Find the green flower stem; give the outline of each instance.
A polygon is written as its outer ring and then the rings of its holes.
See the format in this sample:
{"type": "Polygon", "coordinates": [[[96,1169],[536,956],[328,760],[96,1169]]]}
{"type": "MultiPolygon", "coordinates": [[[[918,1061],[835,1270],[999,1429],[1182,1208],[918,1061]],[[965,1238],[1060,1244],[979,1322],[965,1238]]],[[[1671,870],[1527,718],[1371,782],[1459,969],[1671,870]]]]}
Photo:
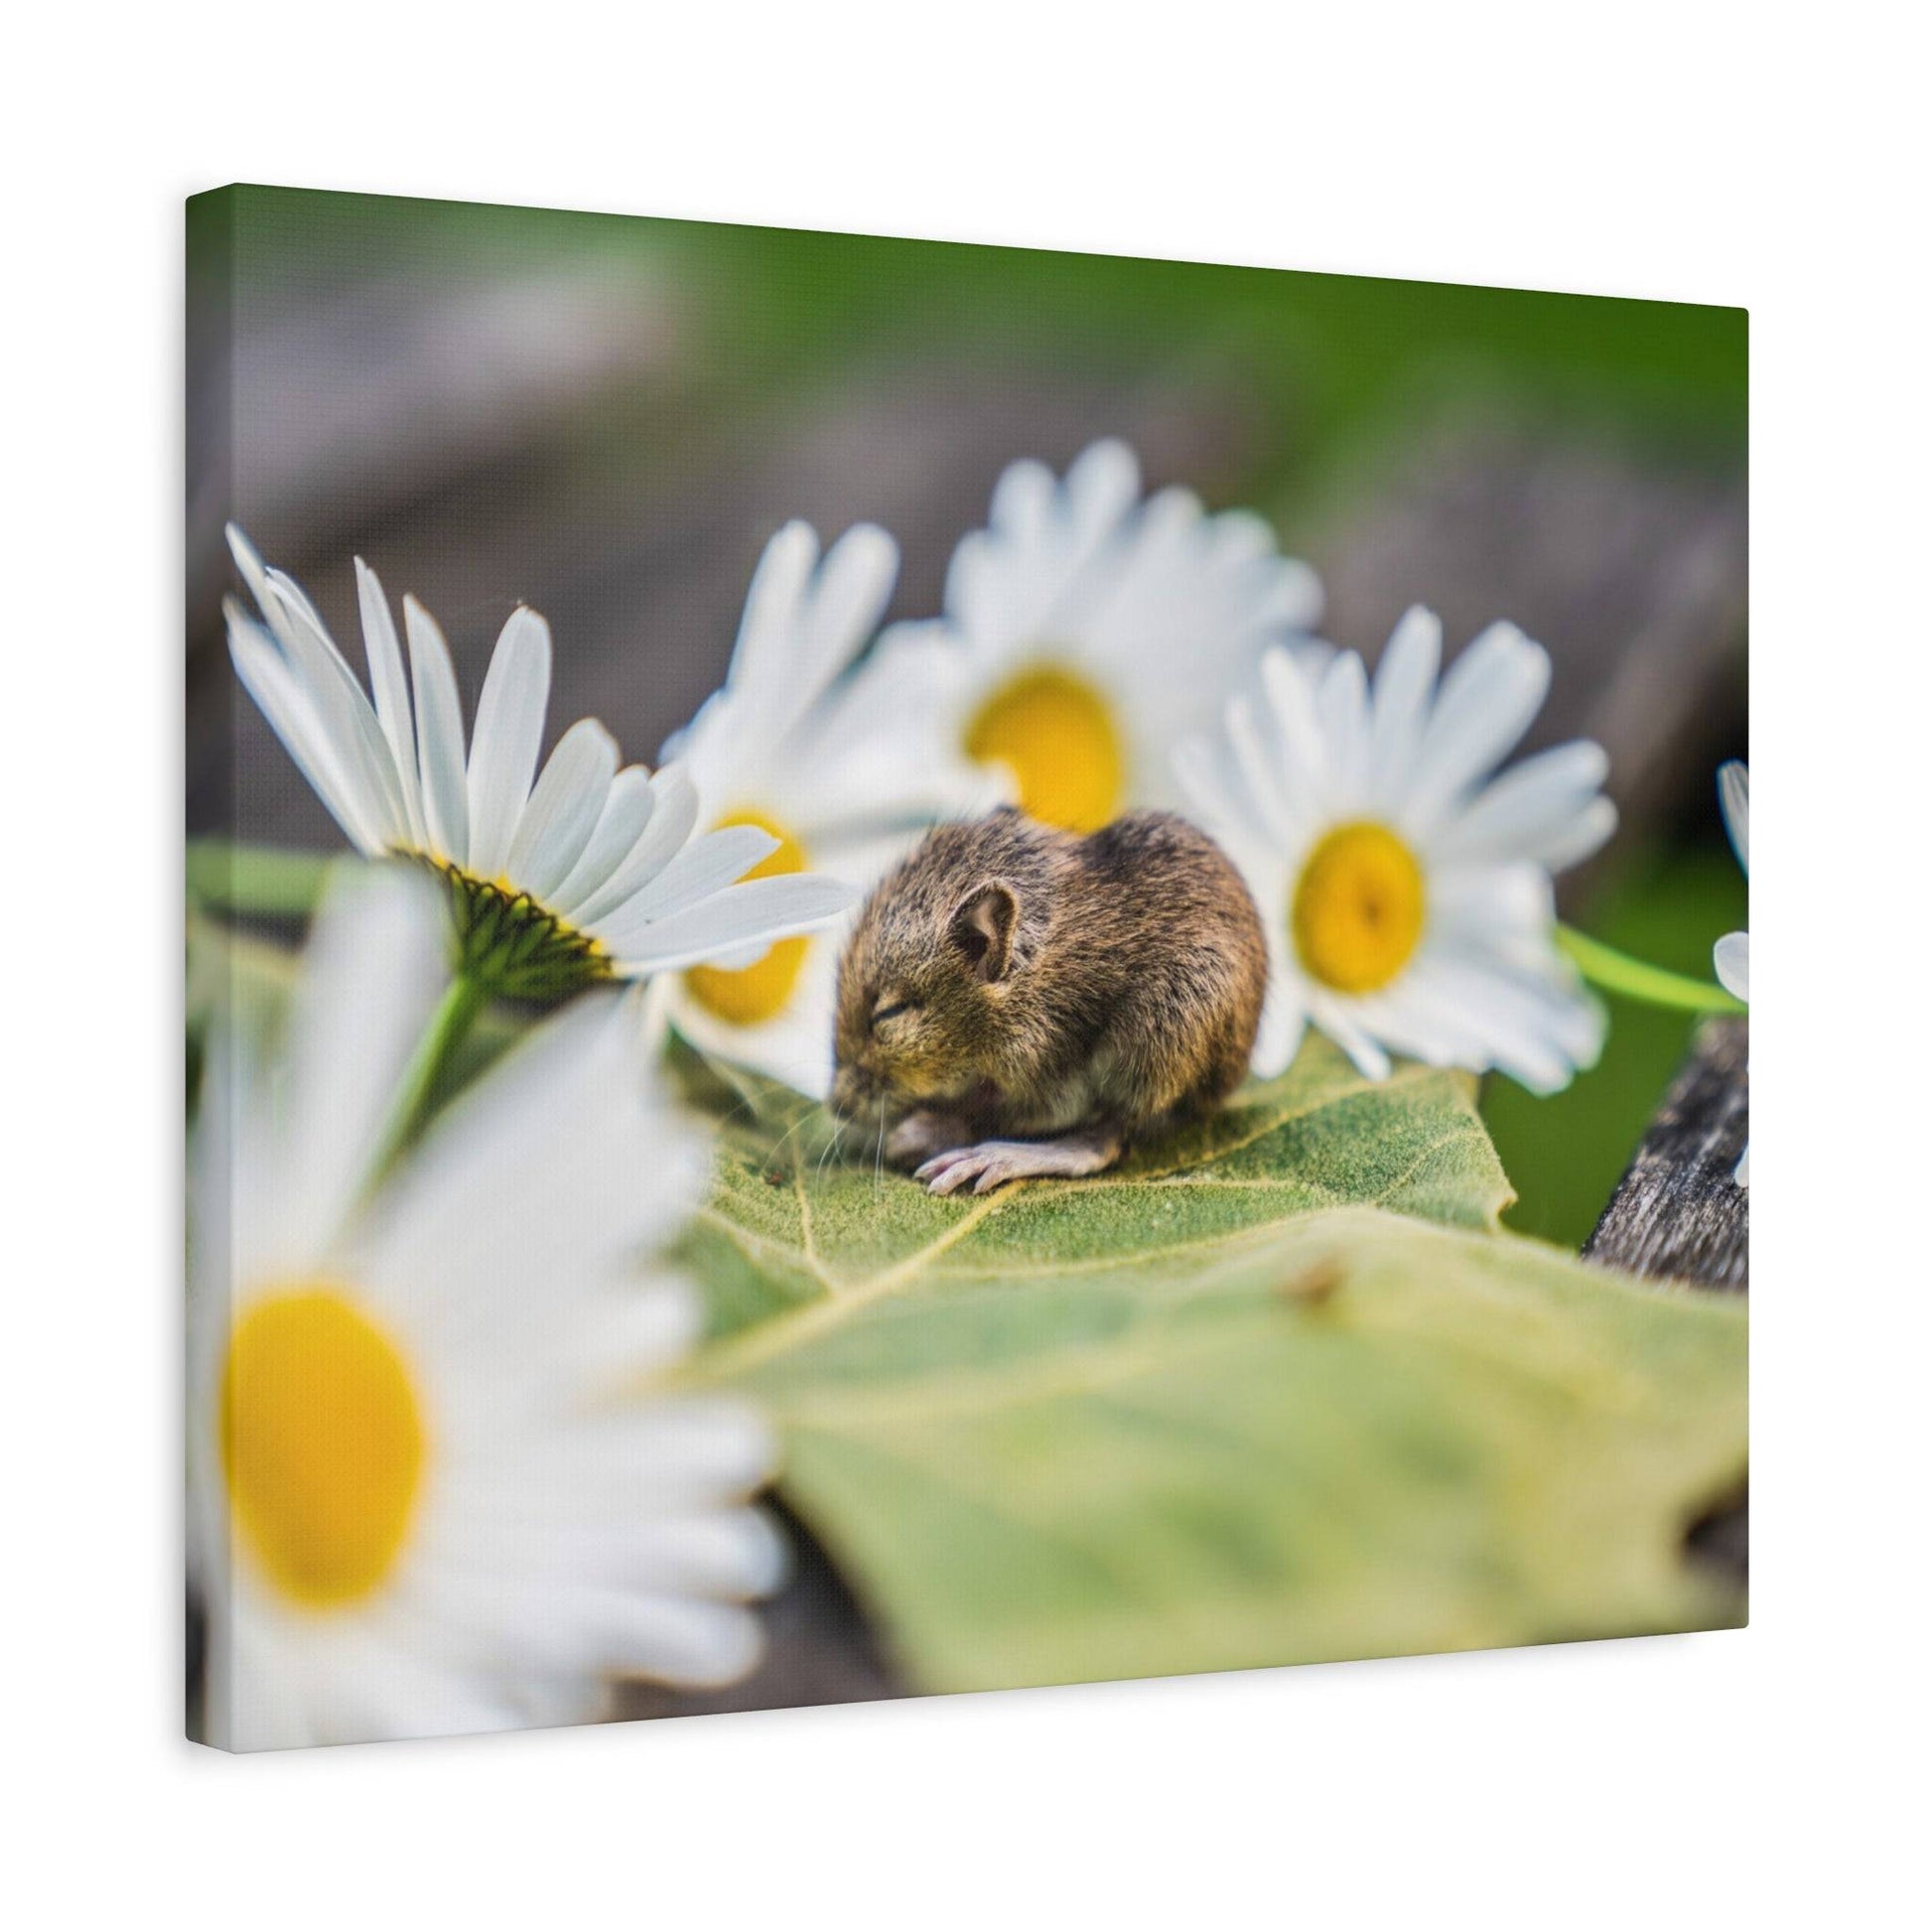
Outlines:
{"type": "Polygon", "coordinates": [[[1606,992],[1654,1007],[1694,1013],[1736,1014],[1747,1011],[1744,1005],[1716,983],[1673,972],[1632,957],[1561,923],[1557,929],[1558,944],[1588,982],[1606,992]]]}
{"type": "Polygon", "coordinates": [[[385,1154],[377,1172],[384,1172],[397,1156],[416,1140],[436,1106],[443,1100],[452,1060],[489,1000],[488,987],[470,975],[459,971],[433,1015],[406,1069],[394,1103],[384,1141],[385,1154]]]}

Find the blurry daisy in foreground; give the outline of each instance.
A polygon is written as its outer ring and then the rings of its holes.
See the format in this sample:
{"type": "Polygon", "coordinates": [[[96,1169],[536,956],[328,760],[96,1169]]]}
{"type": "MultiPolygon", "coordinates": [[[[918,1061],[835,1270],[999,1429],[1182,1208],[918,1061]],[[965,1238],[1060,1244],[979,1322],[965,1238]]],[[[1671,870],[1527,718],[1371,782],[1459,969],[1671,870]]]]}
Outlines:
{"type": "Polygon", "coordinates": [[[1441,622],[1418,608],[1396,626],[1371,688],[1359,654],[1340,652],[1318,669],[1281,649],[1267,654],[1257,688],[1228,702],[1222,735],[1184,746],[1176,766],[1203,819],[1247,877],[1271,943],[1271,988],[1253,1063],[1265,1078],[1288,1066],[1310,1022],[1330,1036],[1370,1079],[1387,1077],[1391,1053],[1478,1070],[1498,1067],[1538,1093],[1560,1089],[1600,1051],[1603,1018],[1557,947],[1551,875],[1599,848],[1615,827],[1615,809],[1600,790],[1608,763],[1599,746],[1576,741],[1490,776],[1539,712],[1550,681],[1549,655],[1512,625],[1495,624],[1474,639],[1439,683],[1441,622]]]}
{"type": "MultiPolygon", "coordinates": [[[[889,535],[874,526],[856,526],[821,556],[811,528],[793,521],[771,538],[754,575],[726,683],[664,751],[690,769],[712,837],[759,836],[770,847],[752,878],[774,883],[812,867],[862,894],[937,819],[998,803],[1003,789],[950,749],[936,726],[932,695],[915,660],[902,657],[856,659],[876,631],[897,575],[897,553],[889,535]]],[[[823,1096],[831,1078],[834,989],[843,927],[745,947],[738,954],[682,972],[661,1003],[679,1032],[704,1050],[757,1068],[810,1095],[823,1096]]]]}
{"type": "Polygon", "coordinates": [[[565,733],[538,773],[551,679],[550,629],[537,614],[519,607],[503,626],[482,691],[469,752],[451,654],[437,623],[414,599],[404,599],[408,667],[380,582],[358,558],[356,571],[374,705],[298,585],[265,565],[232,525],[228,540],[266,625],[228,603],[229,647],[238,675],[312,786],[358,852],[371,857],[391,852],[425,861],[445,879],[454,907],[461,969],[480,989],[520,998],[554,998],[600,978],[636,978],[819,926],[851,904],[851,891],[822,876],[756,877],[777,842],[752,824],[693,840],[698,798],[683,771],[620,767],[617,743],[597,720],[582,720],[565,733]]]}
{"type": "Polygon", "coordinates": [[[324,902],[278,1049],[219,1035],[210,1049],[192,1161],[189,1405],[190,1560],[209,1614],[206,1736],[226,1748],[252,1749],[560,1724],[596,1715],[615,1672],[707,1686],[739,1678],[759,1656],[759,1625],[742,1602],[770,1588],[783,1566],[775,1531],[744,1501],[772,1471],[774,1443],[757,1413],[722,1399],[639,1394],[637,1379],[676,1364],[695,1338],[699,1316],[690,1291],[639,1261],[677,1229],[703,1184],[704,1143],[650,1084],[634,1022],[614,995],[593,995],[540,1029],[449,1109],[397,1171],[371,1187],[371,1170],[405,1063],[441,988],[446,948],[434,889],[403,870],[382,869],[335,889],[324,902]]]}
{"type": "Polygon", "coordinates": [[[1095,830],[1131,806],[1173,804],[1171,752],[1186,733],[1210,728],[1226,694],[1269,644],[1294,637],[1320,616],[1320,588],[1309,566],[1280,555],[1267,523],[1247,511],[1209,515],[1191,492],[1172,487],[1143,500],[1136,457],[1119,441],[1089,447],[1060,482],[1038,461],[1015,462],[995,485],[988,527],[961,540],[949,567],[942,620],[897,625],[881,642],[882,657],[911,651],[949,747],[1008,775],[1018,804],[1036,819],[1075,831],[1095,830]]]}
{"type": "MultiPolygon", "coordinates": [[[[1747,765],[1733,759],[1721,767],[1719,775],[1721,806],[1726,828],[1739,864],[1749,878],[1749,814],[1747,765]]],[[[1748,932],[1733,932],[1719,939],[1714,951],[1714,967],[1721,984],[1736,999],[1748,1005],[1749,963],[1748,932]]],[[[1740,1186],[1748,1186],[1749,1153],[1748,1144],[1733,1175],[1740,1186]]]]}

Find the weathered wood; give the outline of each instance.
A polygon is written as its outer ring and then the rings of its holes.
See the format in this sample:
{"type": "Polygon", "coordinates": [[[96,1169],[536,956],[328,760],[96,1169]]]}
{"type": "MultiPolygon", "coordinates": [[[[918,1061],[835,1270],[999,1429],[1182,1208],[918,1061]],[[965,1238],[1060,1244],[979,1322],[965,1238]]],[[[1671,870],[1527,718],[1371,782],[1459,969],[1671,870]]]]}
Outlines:
{"type": "MultiPolygon", "coordinates": [[[[1642,1144],[1587,1246],[1585,1256],[1646,1276],[1685,1280],[1710,1288],[1745,1293],[1748,1286],[1748,1191],[1732,1177],[1748,1136],[1748,1022],[1732,1019],[1706,1023],[1642,1144]]],[[[1742,1493],[1722,1499],[1687,1530],[1686,1547],[1693,1557],[1742,1579],[1748,1574],[1748,1502],[1742,1493]]]]}
{"type": "Polygon", "coordinates": [[[1748,1137],[1747,1021],[1736,1019],[1708,1022],[1587,1246],[1586,1255],[1645,1276],[1681,1279],[1716,1288],[1743,1291],[1748,1287],[1748,1191],[1732,1178],[1748,1137]]]}

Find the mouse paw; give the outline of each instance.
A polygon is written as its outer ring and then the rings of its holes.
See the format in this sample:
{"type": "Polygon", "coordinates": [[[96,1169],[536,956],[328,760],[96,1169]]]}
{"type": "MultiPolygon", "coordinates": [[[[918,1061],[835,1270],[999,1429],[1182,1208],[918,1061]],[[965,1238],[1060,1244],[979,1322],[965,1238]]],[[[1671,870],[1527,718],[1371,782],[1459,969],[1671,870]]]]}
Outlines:
{"type": "Polygon", "coordinates": [[[934,1195],[950,1195],[971,1181],[974,1194],[984,1194],[1009,1181],[1036,1177],[1079,1177],[1101,1172],[1119,1158],[1122,1144],[1118,1136],[1098,1133],[1043,1141],[989,1141],[944,1152],[925,1162],[915,1173],[934,1195]]]}
{"type": "Polygon", "coordinates": [[[912,1167],[950,1151],[963,1151],[971,1142],[971,1132],[958,1116],[921,1108],[905,1116],[893,1126],[886,1138],[884,1152],[887,1162],[897,1167],[912,1167]]]}

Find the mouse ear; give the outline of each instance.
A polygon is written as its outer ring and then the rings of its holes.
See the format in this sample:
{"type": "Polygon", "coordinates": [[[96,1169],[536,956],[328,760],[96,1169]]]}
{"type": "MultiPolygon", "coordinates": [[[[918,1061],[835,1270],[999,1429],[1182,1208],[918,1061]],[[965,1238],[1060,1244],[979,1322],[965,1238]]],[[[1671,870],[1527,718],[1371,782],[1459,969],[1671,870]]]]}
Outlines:
{"type": "Polygon", "coordinates": [[[1009,970],[1018,912],[1016,897],[1004,883],[996,882],[977,888],[960,902],[949,922],[948,937],[978,979],[989,984],[1003,978],[1009,970]]]}

